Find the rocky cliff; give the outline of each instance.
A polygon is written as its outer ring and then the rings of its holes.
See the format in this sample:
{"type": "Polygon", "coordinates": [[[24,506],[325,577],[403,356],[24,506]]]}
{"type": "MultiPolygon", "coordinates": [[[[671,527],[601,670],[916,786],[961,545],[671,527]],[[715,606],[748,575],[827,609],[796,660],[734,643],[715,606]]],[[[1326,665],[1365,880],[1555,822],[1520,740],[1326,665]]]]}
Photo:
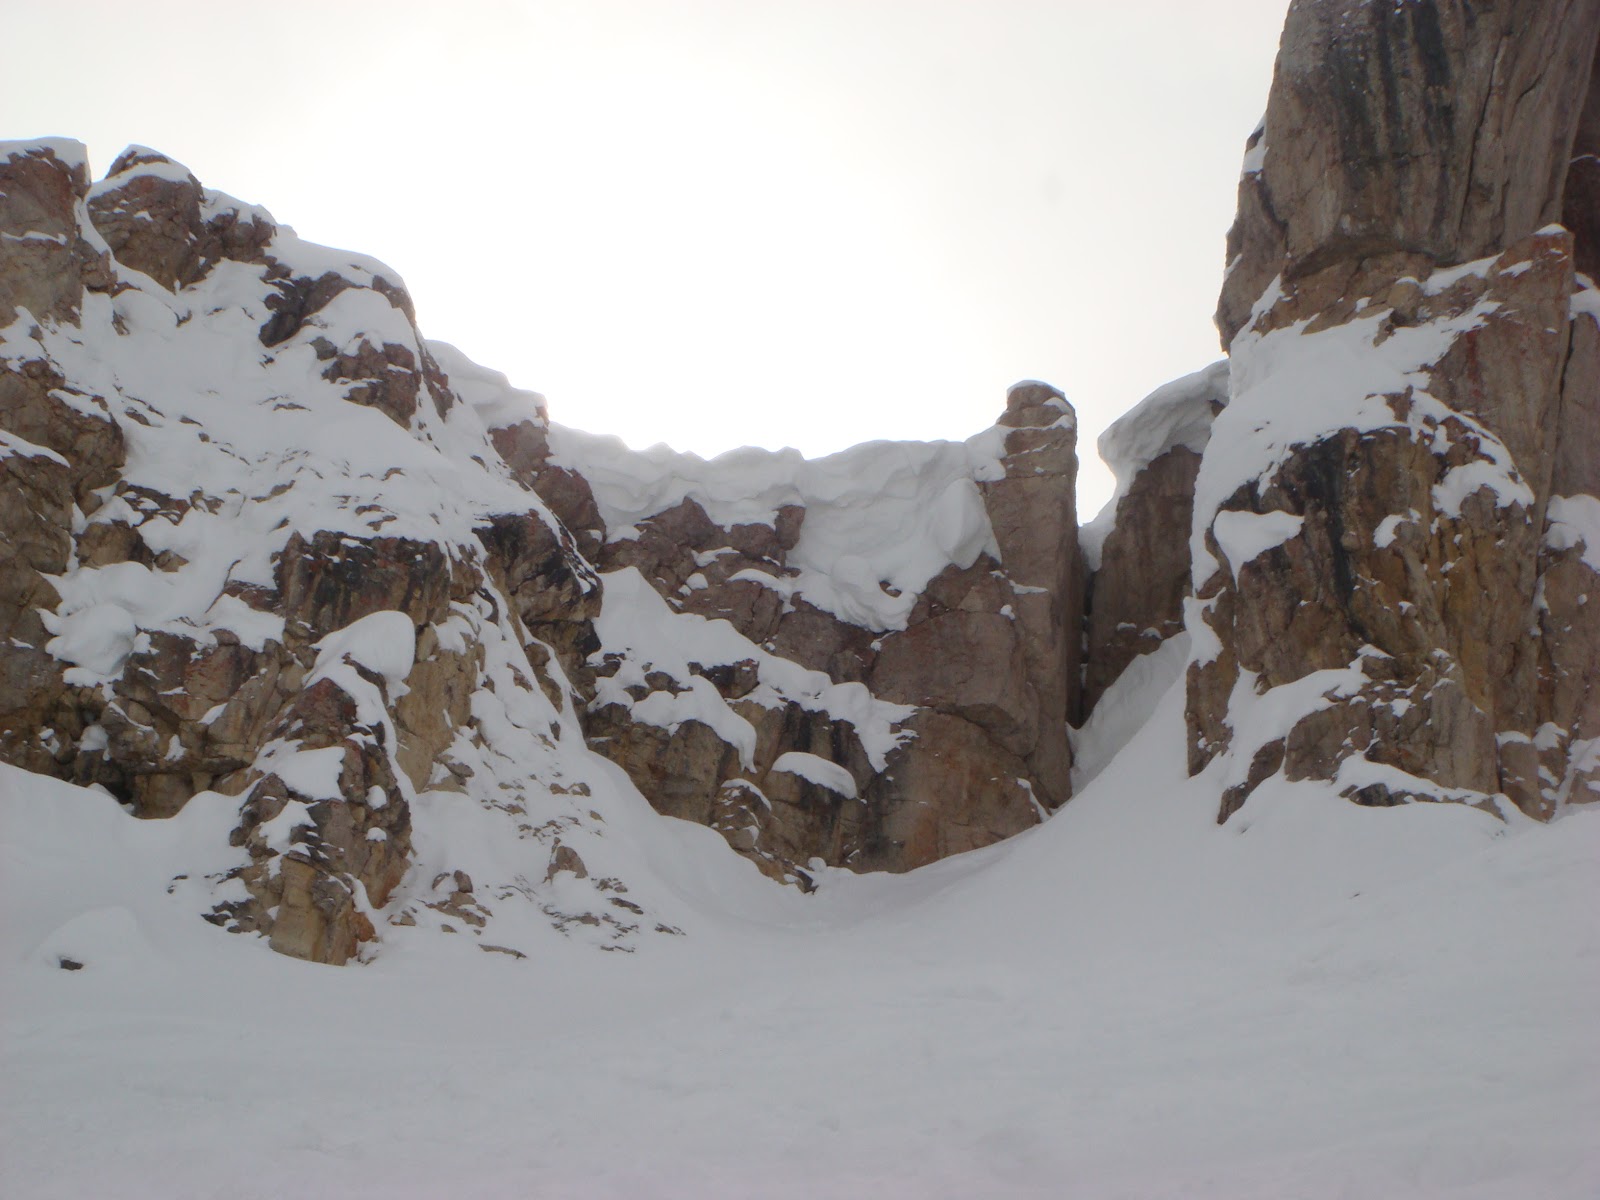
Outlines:
{"type": "Polygon", "coordinates": [[[1196,481],[1189,712],[1193,771],[1227,753],[1223,819],[1267,776],[1334,780],[1345,795],[1365,805],[1446,798],[1492,806],[1505,799],[1539,818],[1596,793],[1600,642],[1593,603],[1600,530],[1596,290],[1592,276],[1594,63],[1600,4],[1358,3],[1295,3],[1289,14],[1265,120],[1249,142],[1218,320],[1232,363],[1231,401],[1216,423],[1196,481]]]}
{"type": "Polygon", "coordinates": [[[659,462],[547,424],[540,399],[419,334],[406,291],[382,263],[304,243],[263,211],[204,188],[183,166],[136,146],[91,186],[80,145],[51,140],[0,147],[0,301],[13,316],[0,343],[4,491],[0,756],[27,769],[106,789],[140,817],[165,818],[196,804],[234,809],[232,863],[188,881],[210,919],[316,961],[342,962],[382,939],[382,928],[430,923],[493,942],[496,909],[519,904],[610,946],[670,923],[656,920],[605,862],[601,792],[618,793],[609,758],[659,811],[711,826],[770,875],[808,886],[813,863],[900,871],[1017,833],[1071,794],[1067,716],[1078,701],[1081,583],[1074,506],[1076,421],[1061,394],[1040,383],[1014,387],[998,425],[963,444],[882,444],[812,464],[786,454],[659,462]],[[475,821],[485,842],[528,845],[473,865],[439,858],[429,823],[475,821]]]}
{"type": "Polygon", "coordinates": [[[1266,118],[1248,143],[1218,320],[1229,359],[1158,390],[1100,439],[1118,497],[1080,536],[1075,513],[1076,418],[1060,392],[1034,381],[1012,387],[997,424],[962,443],[875,443],[818,461],[755,450],[706,461],[550,426],[540,399],[421,335],[405,288],[380,262],[312,245],[155,152],[131,147],[92,185],[81,145],[56,139],[0,147],[0,760],[105,790],[141,818],[213,814],[218,854],[170,886],[207,919],[305,959],[342,963],[410,930],[452,933],[507,954],[530,919],[617,951],[677,929],[670,881],[610,831],[644,806],[712,829],[768,876],[809,888],[823,869],[905,870],[1021,832],[1071,798],[1074,760],[1070,730],[1128,678],[1186,667],[1189,769],[1212,777],[1224,821],[1269,777],[1324,780],[1361,805],[1448,799],[1545,818],[1600,792],[1600,302],[1594,279],[1600,0],[1546,5],[1315,0],[1291,8],[1266,118]]]}

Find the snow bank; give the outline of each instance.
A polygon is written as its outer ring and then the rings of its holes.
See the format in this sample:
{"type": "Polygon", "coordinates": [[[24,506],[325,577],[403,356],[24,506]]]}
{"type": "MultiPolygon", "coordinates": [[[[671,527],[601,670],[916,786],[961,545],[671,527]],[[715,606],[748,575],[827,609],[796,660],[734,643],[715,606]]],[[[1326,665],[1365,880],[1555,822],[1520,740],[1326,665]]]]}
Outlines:
{"type": "MultiPolygon", "coordinates": [[[[1599,988],[1600,812],[1578,812],[1548,827],[1449,805],[1370,809],[1334,801],[1326,784],[1268,782],[1227,827],[1214,824],[1218,781],[1183,771],[1181,686],[1170,691],[1140,739],[1048,823],[1011,841],[897,878],[821,870],[815,896],[772,887],[706,829],[607,808],[608,844],[635,844],[677,873],[697,931],[633,955],[594,955],[548,931],[529,962],[478,952],[462,938],[396,930],[397,951],[364,968],[334,971],[272,956],[191,917],[178,879],[227,833],[228,806],[138,823],[104,796],[0,768],[0,1074],[0,1191],[45,1200],[113,1192],[124,1198],[268,1195],[294,1177],[318,1194],[365,1197],[471,1192],[492,1199],[542,1195],[675,1200],[699,1196],[957,1198],[1239,1197],[1589,1200],[1600,1164],[1591,1130],[1600,1084],[1591,999],[1599,988]],[[238,1080],[251,1080],[249,1135],[239,1134],[238,1080]]],[[[445,836],[464,849],[474,838],[463,807],[443,821],[422,802],[428,870],[445,836]]]]}

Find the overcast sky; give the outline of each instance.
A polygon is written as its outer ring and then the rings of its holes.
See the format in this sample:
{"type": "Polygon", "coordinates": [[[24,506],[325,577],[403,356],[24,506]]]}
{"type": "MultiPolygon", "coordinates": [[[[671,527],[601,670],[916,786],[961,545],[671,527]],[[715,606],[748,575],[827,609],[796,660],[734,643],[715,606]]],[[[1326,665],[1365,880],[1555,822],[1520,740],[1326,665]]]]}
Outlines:
{"type": "Polygon", "coordinates": [[[460,3],[93,3],[14,5],[6,20],[12,54],[0,79],[0,136],[66,135],[86,141],[97,173],[130,141],[152,145],[187,164],[205,184],[263,205],[305,237],[375,255],[397,269],[413,293],[423,329],[547,396],[553,419],[645,445],[660,441],[708,455],[742,444],[797,447],[813,456],[872,438],[964,438],[994,421],[1010,382],[1039,377],[1060,386],[1078,408],[1083,430],[1082,518],[1091,517],[1112,487],[1091,448],[1103,427],[1155,386],[1220,356],[1211,321],[1244,140],[1263,111],[1286,0],[1091,2],[1053,0],[464,0],[460,3]]]}

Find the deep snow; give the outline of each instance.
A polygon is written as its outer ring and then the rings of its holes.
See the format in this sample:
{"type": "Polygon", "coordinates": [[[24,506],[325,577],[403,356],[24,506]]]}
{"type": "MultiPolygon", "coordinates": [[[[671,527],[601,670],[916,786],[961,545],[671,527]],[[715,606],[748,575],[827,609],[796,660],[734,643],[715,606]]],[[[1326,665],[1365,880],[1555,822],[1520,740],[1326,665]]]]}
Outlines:
{"type": "Polygon", "coordinates": [[[1225,827],[1215,826],[1216,779],[1182,777],[1181,688],[1168,690],[1148,728],[1055,818],[1014,840],[898,878],[826,872],[812,897],[767,882],[709,832],[632,808],[626,836],[692,914],[681,937],[641,939],[634,954],[605,954],[547,928],[528,960],[510,960],[433,930],[396,931],[375,963],[335,970],[286,959],[198,920],[180,881],[220,840],[232,812],[192,805],[171,822],[134,822],[105,797],[6,768],[0,776],[4,1060],[0,1192],[10,1197],[748,1197],[1593,1197],[1600,1186],[1600,1037],[1592,1007],[1600,988],[1600,812],[1574,812],[1548,827],[1447,804],[1368,810],[1337,800],[1325,785],[1267,783],[1225,827]]]}

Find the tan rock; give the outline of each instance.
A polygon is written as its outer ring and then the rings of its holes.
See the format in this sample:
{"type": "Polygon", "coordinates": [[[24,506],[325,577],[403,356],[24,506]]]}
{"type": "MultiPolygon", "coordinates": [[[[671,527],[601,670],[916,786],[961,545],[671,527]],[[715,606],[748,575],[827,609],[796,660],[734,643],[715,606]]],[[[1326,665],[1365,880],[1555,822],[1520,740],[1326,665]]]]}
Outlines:
{"type": "Polygon", "coordinates": [[[1223,817],[1278,763],[1289,778],[1339,778],[1357,802],[1507,796],[1527,813],[1549,816],[1587,742],[1579,736],[1595,651],[1577,599],[1587,585],[1574,539],[1555,530],[1550,548],[1540,549],[1551,496],[1591,495],[1599,446],[1590,412],[1596,377],[1586,330],[1570,321],[1574,264],[1591,260],[1581,211],[1580,244],[1548,223],[1583,207],[1589,177],[1568,164],[1592,139],[1590,71],[1600,33],[1600,3],[1554,6],[1535,15],[1514,5],[1346,3],[1291,9],[1265,123],[1248,156],[1218,319],[1225,341],[1300,328],[1306,337],[1379,318],[1372,354],[1393,334],[1419,327],[1441,330],[1440,352],[1422,371],[1426,386],[1385,397],[1393,423],[1340,431],[1294,447],[1268,479],[1244,485],[1204,520],[1207,552],[1224,566],[1197,584],[1196,644],[1222,643],[1190,668],[1190,768],[1197,771],[1229,745],[1236,726],[1237,683],[1249,672],[1259,693],[1326,669],[1347,679],[1300,714],[1281,746],[1231,746],[1251,764],[1224,804],[1223,817]],[[1255,513],[1299,519],[1292,535],[1245,563],[1227,563],[1220,522],[1255,513]],[[1441,402],[1445,414],[1416,422],[1414,405],[1441,402]]]}
{"type": "Polygon", "coordinates": [[[1434,263],[1460,263],[1491,255],[1560,218],[1565,180],[1600,25],[1600,6],[1588,2],[1538,7],[1491,2],[1388,4],[1341,0],[1292,6],[1283,34],[1264,126],[1252,143],[1240,185],[1239,213],[1228,239],[1229,268],[1216,318],[1225,347],[1246,323],[1251,307],[1276,275],[1295,280],[1337,262],[1353,262],[1396,251],[1419,253],[1434,263]]]}

